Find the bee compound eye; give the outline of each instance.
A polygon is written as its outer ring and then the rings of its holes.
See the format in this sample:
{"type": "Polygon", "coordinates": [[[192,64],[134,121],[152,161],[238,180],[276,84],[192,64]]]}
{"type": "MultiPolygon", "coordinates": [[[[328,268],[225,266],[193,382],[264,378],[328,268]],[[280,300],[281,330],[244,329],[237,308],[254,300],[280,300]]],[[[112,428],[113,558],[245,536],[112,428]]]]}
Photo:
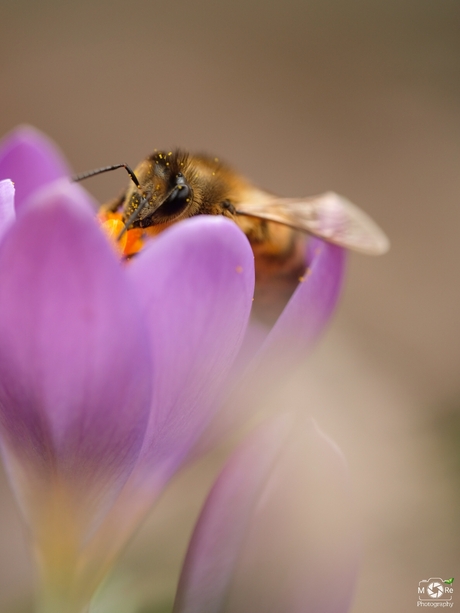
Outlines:
{"type": "Polygon", "coordinates": [[[176,185],[162,205],[160,209],[163,214],[171,215],[178,214],[186,208],[190,203],[192,192],[190,187],[182,177],[177,177],[176,185]]]}
{"type": "Polygon", "coordinates": [[[166,202],[174,202],[178,203],[182,200],[185,204],[191,193],[190,187],[186,184],[180,184],[176,186],[167,199],[166,202]]]}

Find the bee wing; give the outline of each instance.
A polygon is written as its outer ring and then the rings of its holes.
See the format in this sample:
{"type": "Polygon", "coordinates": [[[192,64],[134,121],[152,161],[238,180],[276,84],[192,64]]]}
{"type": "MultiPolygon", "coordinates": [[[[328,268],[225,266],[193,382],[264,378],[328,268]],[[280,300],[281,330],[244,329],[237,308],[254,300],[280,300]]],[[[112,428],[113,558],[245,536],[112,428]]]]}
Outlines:
{"type": "Polygon", "coordinates": [[[333,192],[329,192],[313,197],[300,199],[276,198],[261,201],[245,205],[244,203],[238,206],[237,213],[278,223],[307,232],[343,247],[370,255],[379,255],[388,251],[390,244],[386,235],[374,221],[364,212],[345,198],[333,192]]]}

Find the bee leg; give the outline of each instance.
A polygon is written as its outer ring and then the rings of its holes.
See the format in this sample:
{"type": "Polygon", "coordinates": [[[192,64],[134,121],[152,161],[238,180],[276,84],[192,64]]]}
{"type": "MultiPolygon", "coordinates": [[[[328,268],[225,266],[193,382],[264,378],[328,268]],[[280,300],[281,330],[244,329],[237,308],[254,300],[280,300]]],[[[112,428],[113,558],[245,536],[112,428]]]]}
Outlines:
{"type": "Polygon", "coordinates": [[[236,210],[233,204],[229,201],[228,200],[224,200],[221,204],[223,211],[224,216],[225,215],[227,211],[232,216],[236,215],[236,210]]]}

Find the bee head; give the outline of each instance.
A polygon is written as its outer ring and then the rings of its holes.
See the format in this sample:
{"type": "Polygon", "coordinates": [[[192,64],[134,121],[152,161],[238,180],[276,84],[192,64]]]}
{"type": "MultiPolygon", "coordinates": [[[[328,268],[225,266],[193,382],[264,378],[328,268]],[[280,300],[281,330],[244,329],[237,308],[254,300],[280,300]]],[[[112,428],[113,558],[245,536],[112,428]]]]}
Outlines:
{"type": "Polygon", "coordinates": [[[174,221],[183,216],[189,216],[187,211],[193,204],[193,190],[190,183],[186,178],[187,164],[187,154],[177,151],[175,152],[156,152],[141,163],[135,172],[140,184],[140,189],[134,186],[128,191],[125,202],[124,211],[125,224],[129,222],[129,226],[142,228],[174,221]]]}

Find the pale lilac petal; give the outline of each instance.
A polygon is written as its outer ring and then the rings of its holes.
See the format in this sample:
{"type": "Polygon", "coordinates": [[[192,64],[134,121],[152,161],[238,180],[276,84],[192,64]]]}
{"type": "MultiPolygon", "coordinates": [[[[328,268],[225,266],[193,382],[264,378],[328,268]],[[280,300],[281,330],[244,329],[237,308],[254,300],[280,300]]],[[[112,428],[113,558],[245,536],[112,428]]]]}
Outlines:
{"type": "Polygon", "coordinates": [[[150,394],[150,354],[146,333],[133,291],[115,256],[90,213],[76,195],[75,187],[55,184],[55,188],[29,205],[6,234],[0,246],[0,423],[5,450],[20,464],[24,463],[33,468],[30,478],[60,476],[67,483],[77,483],[85,495],[96,490],[102,498],[105,489],[113,491],[120,487],[130,472],[140,450],[148,417],[150,394]]]}
{"type": "Polygon", "coordinates": [[[262,429],[242,446],[230,459],[210,493],[194,531],[182,572],[173,613],[208,613],[221,611],[229,589],[234,571],[244,540],[247,528],[261,492],[261,487],[266,481],[283,444],[286,439],[286,422],[280,418],[262,429]]]}
{"type": "Polygon", "coordinates": [[[317,613],[344,613],[349,610],[357,572],[358,550],[349,481],[343,458],[334,445],[314,427],[296,424],[287,438],[285,424],[279,424],[279,418],[262,428],[231,457],[212,490],[197,523],[184,564],[173,613],[240,613],[245,610],[254,613],[303,613],[308,610],[317,613]]]}
{"type": "Polygon", "coordinates": [[[156,465],[172,458],[174,465],[178,463],[208,422],[216,406],[217,394],[242,343],[252,303],[254,276],[253,255],[247,240],[237,226],[223,218],[202,216],[177,224],[159,236],[129,267],[129,272],[138,289],[145,315],[149,322],[153,353],[153,398],[151,419],[146,440],[146,462],[156,465]]]}
{"type": "Polygon", "coordinates": [[[14,200],[15,192],[14,185],[11,180],[7,179],[0,181],[0,239],[4,233],[14,220],[15,216],[14,200]]]}
{"type": "Polygon", "coordinates": [[[31,126],[20,126],[7,135],[0,143],[0,179],[11,179],[15,185],[16,193],[16,199],[15,203],[16,209],[20,208],[25,200],[37,189],[62,177],[69,177],[71,173],[63,156],[54,143],[45,135],[31,126]]]}
{"type": "Polygon", "coordinates": [[[324,330],[334,311],[341,290],[345,267],[346,252],[342,248],[315,238],[310,241],[307,257],[307,271],[290,300],[267,337],[256,360],[260,360],[264,368],[268,363],[279,365],[284,373],[311,351],[312,346],[324,330]]]}
{"type": "Polygon", "coordinates": [[[307,272],[272,329],[268,331],[255,322],[250,323],[248,336],[245,341],[244,354],[239,356],[228,384],[230,390],[228,402],[216,417],[202,442],[202,450],[209,449],[233,431],[240,427],[256,412],[266,407],[273,393],[310,353],[316,341],[324,331],[333,313],[339,297],[343,281],[346,261],[346,252],[341,248],[317,239],[311,239],[307,254],[307,272]],[[243,376],[238,379],[237,375],[243,371],[243,376]]]}

